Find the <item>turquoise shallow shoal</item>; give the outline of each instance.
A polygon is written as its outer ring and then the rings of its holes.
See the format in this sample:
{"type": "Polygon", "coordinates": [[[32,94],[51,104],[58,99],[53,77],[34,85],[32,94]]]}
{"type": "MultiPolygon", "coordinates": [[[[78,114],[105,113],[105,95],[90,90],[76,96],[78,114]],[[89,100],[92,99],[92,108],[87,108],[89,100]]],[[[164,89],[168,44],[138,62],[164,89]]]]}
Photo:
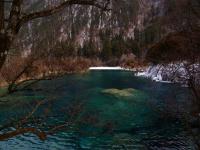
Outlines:
{"type": "Polygon", "coordinates": [[[38,101],[45,99],[52,99],[51,101],[41,106],[34,115],[37,117],[44,117],[48,112],[48,119],[44,119],[43,124],[58,124],[71,117],[68,112],[72,112],[74,106],[81,105],[81,112],[72,120],[76,122],[70,129],[66,129],[48,137],[47,141],[40,141],[35,135],[27,134],[15,137],[6,141],[0,142],[0,150],[63,150],[103,150],[118,149],[123,150],[168,149],[176,150],[183,149],[192,150],[194,145],[192,140],[188,134],[181,116],[187,111],[188,105],[187,99],[190,95],[186,88],[182,88],[178,85],[174,84],[168,84],[152,82],[151,80],[134,76],[133,72],[125,71],[91,71],[85,74],[73,74],[52,80],[39,82],[28,89],[18,92],[1,99],[0,108],[0,126],[8,122],[12,119],[27,114],[38,101]]]}

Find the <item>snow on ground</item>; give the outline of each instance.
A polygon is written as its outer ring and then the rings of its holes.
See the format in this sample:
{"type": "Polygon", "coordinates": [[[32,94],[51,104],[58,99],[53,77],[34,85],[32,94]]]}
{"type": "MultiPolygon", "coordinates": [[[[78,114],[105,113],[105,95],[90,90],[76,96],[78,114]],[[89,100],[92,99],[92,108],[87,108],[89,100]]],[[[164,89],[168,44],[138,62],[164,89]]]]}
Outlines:
{"type": "Polygon", "coordinates": [[[171,83],[170,81],[163,81],[162,70],[162,68],[161,67],[157,65],[158,66],[150,66],[145,69],[146,70],[142,72],[138,72],[134,75],[148,78],[150,78],[154,81],[158,82],[162,82],[171,83]]]}
{"type": "Polygon", "coordinates": [[[89,70],[123,70],[123,68],[118,66],[114,67],[90,67],[89,70]]]}
{"type": "Polygon", "coordinates": [[[145,69],[146,70],[142,72],[138,72],[134,75],[139,76],[149,78],[153,80],[154,81],[159,82],[170,83],[177,82],[179,81],[175,81],[174,78],[176,77],[176,73],[181,74],[185,74],[183,70],[181,70],[182,68],[182,66],[176,64],[174,69],[174,64],[172,65],[173,64],[169,64],[165,66],[160,65],[156,65],[150,66],[145,69]],[[177,72],[173,71],[176,69],[177,72]]]}
{"type": "Polygon", "coordinates": [[[178,62],[176,63],[164,65],[153,65],[146,68],[145,71],[139,72],[136,73],[136,76],[140,76],[150,78],[154,81],[158,82],[173,83],[181,83],[182,85],[186,85],[188,81],[189,77],[189,74],[190,73],[194,73],[193,75],[198,81],[199,83],[200,79],[198,78],[199,74],[196,72],[198,72],[200,68],[200,64],[196,64],[188,65],[187,62],[178,62]],[[189,69],[189,73],[187,72],[189,69]],[[187,71],[186,68],[188,68],[188,69],[187,71]]]}
{"type": "Polygon", "coordinates": [[[138,69],[131,69],[125,68],[118,66],[114,67],[102,66],[100,67],[90,67],[89,70],[120,70],[131,71],[136,72],[135,74],[136,76],[140,76],[150,78],[154,81],[158,82],[171,83],[170,81],[163,81],[162,76],[160,71],[159,73],[159,67],[157,66],[158,67],[153,67],[151,66],[147,68],[142,72],[135,71],[138,69]]]}
{"type": "Polygon", "coordinates": [[[101,67],[90,67],[89,70],[119,70],[132,71],[136,71],[136,69],[132,69],[120,67],[121,66],[111,67],[103,66],[101,67]]]}
{"type": "MultiPolygon", "coordinates": [[[[137,72],[135,75],[139,77],[143,77],[152,79],[153,81],[167,83],[173,83],[171,81],[167,81],[163,80],[163,78],[160,72],[156,73],[158,72],[151,72],[145,71],[143,72],[137,72]]],[[[147,71],[149,69],[148,67],[147,71]]]]}
{"type": "MultiPolygon", "coordinates": [[[[156,82],[173,83],[180,83],[185,86],[188,80],[188,74],[185,68],[185,64],[186,66],[187,62],[178,62],[176,63],[164,65],[152,65],[145,68],[140,69],[134,68],[136,69],[132,69],[124,68],[119,66],[113,67],[101,66],[103,67],[90,67],[89,70],[118,70],[133,71],[137,77],[138,76],[149,78],[156,82]],[[138,71],[139,70],[141,71],[138,71]]],[[[200,64],[194,64],[189,66],[189,69],[194,69],[198,71],[200,67],[200,64]]],[[[200,74],[194,74],[198,76],[200,74]]],[[[198,79],[199,80],[200,82],[200,79],[198,79]]]]}

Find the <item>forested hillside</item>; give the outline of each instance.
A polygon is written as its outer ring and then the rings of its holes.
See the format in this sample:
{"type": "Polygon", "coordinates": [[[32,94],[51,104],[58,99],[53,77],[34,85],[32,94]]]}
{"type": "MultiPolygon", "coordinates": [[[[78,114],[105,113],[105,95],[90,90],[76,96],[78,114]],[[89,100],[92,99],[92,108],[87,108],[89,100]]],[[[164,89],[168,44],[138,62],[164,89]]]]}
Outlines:
{"type": "MultiPolygon", "coordinates": [[[[163,8],[164,2],[163,0],[150,0],[145,1],[131,0],[123,0],[117,1],[113,0],[111,3],[111,11],[103,12],[99,9],[91,6],[72,6],[65,9],[65,10],[47,18],[37,19],[23,26],[18,37],[17,44],[19,47],[15,50],[22,52],[22,55],[26,55],[31,52],[42,53],[46,54],[49,53],[53,56],[81,56],[89,58],[92,57],[97,57],[104,60],[107,60],[113,57],[119,58],[122,54],[133,53],[137,56],[142,55],[142,49],[147,46],[157,41],[162,37],[160,19],[164,15],[165,11],[163,8]]],[[[44,6],[47,7],[51,7],[51,5],[55,5],[56,1],[38,1],[36,0],[28,2],[27,6],[28,11],[40,9],[44,6]]]]}
{"type": "MultiPolygon", "coordinates": [[[[0,77],[7,82],[18,80],[18,74],[27,74],[24,76],[45,76],[51,73],[78,72],[87,70],[91,66],[101,66],[105,65],[112,66],[121,66],[131,68],[136,68],[139,66],[143,66],[148,63],[169,63],[172,61],[197,60],[192,58],[198,54],[199,24],[199,1],[195,0],[191,1],[183,0],[176,1],[172,0],[121,0],[101,1],[97,7],[93,7],[95,1],[90,0],[86,1],[89,5],[69,4],[69,7],[62,7],[63,11],[58,11],[49,15],[41,14],[36,13],[45,10],[43,11],[56,7],[62,1],[58,0],[45,1],[35,0],[20,2],[20,9],[22,21],[15,25],[14,17],[10,13],[10,25],[5,22],[1,27],[1,31],[4,45],[2,45],[1,60],[1,65],[6,61],[0,77]],[[30,14],[30,20],[26,22],[26,14],[30,14]],[[41,15],[41,17],[34,17],[34,11],[37,15],[41,15]],[[15,68],[11,67],[18,62],[15,68]],[[190,51],[191,55],[185,55],[190,51]],[[197,49],[193,46],[188,45],[196,45],[197,49]],[[10,72],[13,72],[10,76],[10,72]]],[[[14,9],[9,2],[4,2],[5,7],[3,13],[5,18],[9,18],[10,10],[14,9]]],[[[72,3],[77,2],[72,0],[72,3]]]]}

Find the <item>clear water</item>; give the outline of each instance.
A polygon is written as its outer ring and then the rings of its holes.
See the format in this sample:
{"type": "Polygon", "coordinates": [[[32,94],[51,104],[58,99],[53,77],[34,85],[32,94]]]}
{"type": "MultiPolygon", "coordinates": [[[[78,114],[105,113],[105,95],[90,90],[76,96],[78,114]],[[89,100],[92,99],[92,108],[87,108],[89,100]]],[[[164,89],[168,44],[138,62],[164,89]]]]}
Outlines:
{"type": "Polygon", "coordinates": [[[1,125],[18,116],[22,116],[31,110],[34,105],[36,100],[40,100],[45,98],[53,100],[40,107],[34,115],[44,117],[43,122],[45,125],[41,127],[47,130],[49,125],[62,124],[64,120],[69,120],[70,116],[68,112],[77,106],[81,105],[81,111],[73,117],[74,124],[67,129],[63,129],[55,134],[48,136],[47,140],[43,141],[39,140],[35,135],[27,134],[15,137],[6,141],[0,142],[0,150],[78,150],[108,150],[112,149],[121,150],[155,150],[159,149],[170,150],[194,150],[192,141],[182,120],[182,114],[187,111],[187,96],[189,95],[186,89],[173,84],[156,83],[146,79],[134,76],[132,72],[120,71],[92,71],[86,74],[77,74],[69,75],[57,79],[39,82],[30,88],[7,97],[7,103],[0,103],[0,123],[1,125]],[[117,90],[117,93],[113,93],[111,89],[117,90]],[[105,90],[109,91],[107,94],[105,90]]]}

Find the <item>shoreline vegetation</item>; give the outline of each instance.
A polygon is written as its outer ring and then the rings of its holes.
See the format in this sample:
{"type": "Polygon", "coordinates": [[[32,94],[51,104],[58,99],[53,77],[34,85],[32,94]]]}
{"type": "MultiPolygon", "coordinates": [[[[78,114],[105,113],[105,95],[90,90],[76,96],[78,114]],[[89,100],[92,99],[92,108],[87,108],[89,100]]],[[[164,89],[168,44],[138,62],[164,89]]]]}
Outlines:
{"type": "MultiPolygon", "coordinates": [[[[96,67],[91,67],[83,68],[83,70],[64,71],[49,71],[45,73],[38,74],[34,79],[37,80],[41,79],[45,80],[46,78],[44,77],[50,78],[57,77],[67,74],[80,73],[78,74],[87,73],[88,71],[99,70],[118,70],[127,71],[138,72],[145,71],[143,70],[147,68],[145,67],[136,68],[132,68],[117,66],[111,66],[113,67],[107,66],[94,66],[96,67]]],[[[31,80],[34,78],[28,77],[21,77],[23,78],[19,78],[21,79],[16,82],[22,82],[31,80]]],[[[0,83],[0,87],[4,87],[9,86],[7,85],[10,84],[5,81],[1,80],[0,83]]]]}
{"type": "MultiPolygon", "coordinates": [[[[41,72],[42,71],[38,71],[38,73],[35,73],[35,77],[33,78],[30,76],[26,75],[22,75],[16,82],[17,83],[25,82],[27,81],[28,82],[32,80],[45,80],[61,76],[68,74],[79,73],[86,73],[89,71],[102,70],[106,71],[107,70],[115,70],[130,71],[134,72],[135,76],[149,78],[153,81],[167,83],[179,82],[177,81],[170,81],[170,78],[166,79],[163,77],[162,76],[164,71],[164,67],[165,69],[168,68],[169,70],[169,66],[165,67],[161,65],[141,65],[136,67],[128,66],[122,66],[124,65],[118,66],[107,66],[102,64],[104,63],[100,62],[96,63],[97,65],[92,66],[91,64],[81,64],[80,61],[81,66],[73,68],[66,70],[48,70],[41,72]]],[[[1,79],[4,77],[0,76],[1,80],[0,81],[0,87],[3,88],[7,87],[9,84],[9,82],[7,82],[4,80],[1,79]]],[[[82,63],[85,63],[86,60],[82,60],[82,63]]],[[[75,64],[78,63],[77,61],[75,64]]],[[[46,67],[45,65],[44,69],[46,67]]]]}
{"type": "MultiPolygon", "coordinates": [[[[90,66],[92,65],[90,64],[83,65],[80,67],[67,70],[56,70],[52,71],[50,70],[46,72],[38,73],[38,75],[35,75],[35,78],[33,78],[26,76],[22,76],[18,81],[17,79],[16,83],[26,82],[27,81],[28,82],[32,80],[45,80],[61,76],[68,74],[79,73],[86,73],[89,71],[102,70],[106,71],[107,70],[115,70],[130,71],[134,72],[135,76],[149,78],[153,81],[157,82],[168,83],[181,83],[181,81],[172,81],[169,76],[171,75],[169,69],[170,69],[170,65],[172,66],[172,64],[169,64],[167,66],[157,65],[141,65],[136,67],[124,66],[104,66],[102,62],[100,63],[95,63],[98,65],[94,66],[90,66]],[[167,70],[168,72],[168,76],[167,78],[165,74],[167,70]]],[[[4,80],[1,80],[0,83],[0,87],[3,88],[7,87],[10,84],[4,80]]],[[[180,74],[184,75],[184,71],[182,70],[181,70],[180,74]]],[[[182,65],[181,63],[177,63],[176,66],[178,66],[182,65]]]]}
{"type": "Polygon", "coordinates": [[[114,59],[114,58],[108,61],[104,61],[98,58],[74,57],[66,57],[58,58],[54,57],[46,58],[24,57],[25,58],[15,56],[11,56],[7,59],[6,63],[1,70],[0,77],[0,87],[4,87],[9,85],[31,80],[40,80],[48,78],[48,79],[67,74],[76,73],[84,73],[91,69],[89,68],[95,66],[97,67],[106,66],[112,67],[110,66],[119,66],[124,69],[132,71],[136,71],[141,68],[143,68],[143,64],[138,62],[137,58],[132,59],[132,56],[130,60],[130,56],[133,54],[126,54],[128,55],[124,55],[119,59],[114,59]]]}
{"type": "MultiPolygon", "coordinates": [[[[0,76],[0,88],[7,89],[8,93],[12,93],[19,90],[24,89],[42,80],[50,80],[67,74],[80,73],[86,73],[91,70],[113,70],[132,71],[135,76],[147,78],[151,79],[152,81],[166,83],[179,83],[183,86],[187,86],[187,79],[183,78],[188,75],[184,67],[184,63],[188,63],[186,61],[180,62],[176,62],[168,64],[156,64],[148,63],[140,61],[131,53],[124,55],[119,59],[112,59],[108,61],[104,61],[98,58],[73,57],[63,57],[59,59],[55,57],[47,58],[33,58],[11,57],[8,59],[6,64],[2,69],[0,76]]],[[[194,67],[199,67],[196,63],[194,67]]]]}

